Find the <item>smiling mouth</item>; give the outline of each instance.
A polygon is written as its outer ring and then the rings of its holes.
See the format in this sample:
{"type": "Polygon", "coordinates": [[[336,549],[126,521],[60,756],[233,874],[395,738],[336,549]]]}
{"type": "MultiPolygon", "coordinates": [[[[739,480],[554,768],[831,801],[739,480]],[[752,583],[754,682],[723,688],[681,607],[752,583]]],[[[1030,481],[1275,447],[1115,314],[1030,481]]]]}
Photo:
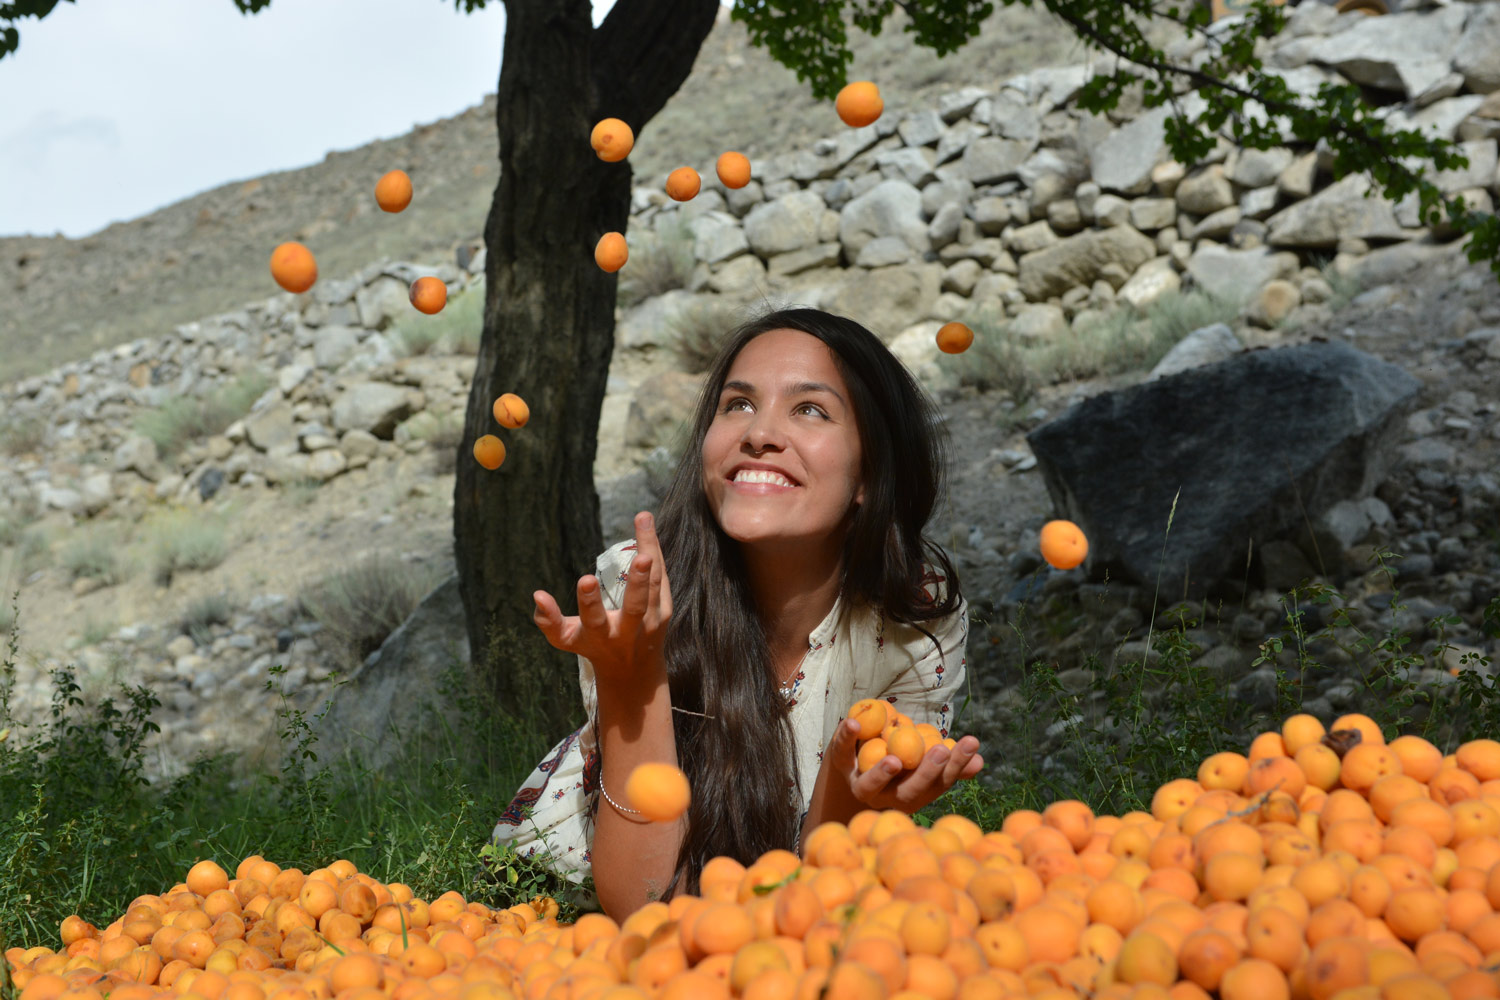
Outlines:
{"type": "Polygon", "coordinates": [[[769,485],[787,488],[795,488],[798,484],[778,473],[761,470],[742,470],[730,479],[732,483],[744,485],[769,485]]]}

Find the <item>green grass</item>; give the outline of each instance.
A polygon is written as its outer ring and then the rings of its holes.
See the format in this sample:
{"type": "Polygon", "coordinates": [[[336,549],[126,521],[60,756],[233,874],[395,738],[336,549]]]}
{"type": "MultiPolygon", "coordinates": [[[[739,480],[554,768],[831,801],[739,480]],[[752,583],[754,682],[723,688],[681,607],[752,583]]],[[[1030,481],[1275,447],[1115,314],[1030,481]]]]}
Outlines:
{"type": "Polygon", "coordinates": [[[212,640],[212,628],[216,625],[228,625],[233,615],[233,605],[228,596],[224,594],[203,594],[188,603],[177,626],[181,632],[190,636],[200,646],[207,646],[212,640]]]}
{"type": "MultiPolygon", "coordinates": [[[[197,859],[214,858],[227,867],[253,852],[307,871],[343,856],[381,880],[406,882],[425,899],[452,888],[494,907],[563,889],[563,883],[539,864],[487,846],[494,820],[551,741],[477,695],[454,662],[437,699],[457,707],[464,721],[457,731],[441,726],[394,766],[375,773],[351,757],[317,760],[316,718],[284,696],[279,699],[276,752],[268,767],[256,770],[226,756],[202,758],[176,780],[152,784],[145,778],[156,698],[148,688],[122,688],[112,700],[87,695],[68,668],[53,673],[56,692],[48,717],[23,732],[11,714],[17,644],[12,634],[0,673],[0,729],[17,726],[0,746],[0,924],[11,945],[56,944],[61,917],[75,912],[101,927],[119,914],[132,897],[172,885],[197,859]]],[[[1014,809],[1039,809],[1058,799],[1079,799],[1103,815],[1148,807],[1153,789],[1171,779],[1194,775],[1201,760],[1220,750],[1244,751],[1250,737],[1302,709],[1306,687],[1327,670],[1318,659],[1339,649],[1351,662],[1342,675],[1363,678],[1364,688],[1349,710],[1370,714],[1388,735],[1416,732],[1448,752],[1465,740],[1500,733],[1500,684],[1482,659],[1471,660],[1453,684],[1427,688],[1404,680],[1407,670],[1440,664],[1453,617],[1429,623],[1441,641],[1420,653],[1406,633],[1361,631],[1343,610],[1344,597],[1324,585],[1303,585],[1282,595],[1280,624],[1241,652],[1276,675],[1275,704],[1257,712],[1231,697],[1227,685],[1197,662],[1196,630],[1208,620],[1232,618],[1233,607],[1166,602],[1153,595],[1144,642],[1150,658],[1115,656],[1127,636],[1110,637],[1080,655],[1086,681],[1065,677],[1048,637],[1068,636],[1109,614],[1109,590],[1044,595],[1004,622],[973,614],[969,662],[979,664],[978,648],[990,641],[1015,690],[988,721],[987,780],[963,782],[916,815],[921,824],[953,811],[995,830],[1014,809]],[[1314,607],[1326,625],[1309,625],[1314,607]]],[[[1390,566],[1392,553],[1381,551],[1372,560],[1404,609],[1390,566]]],[[[1500,595],[1483,612],[1483,631],[1500,636],[1500,595]]],[[[966,732],[973,706],[959,705],[953,728],[966,732]]],[[[275,696],[284,670],[277,664],[266,686],[275,696]]],[[[378,592],[393,586],[388,575],[376,575],[378,592]]]]}
{"type": "MultiPolygon", "coordinates": [[[[457,680],[456,663],[439,697],[460,705],[467,721],[463,734],[440,728],[435,753],[407,755],[379,774],[346,757],[317,764],[316,719],[281,697],[277,715],[277,766],[252,774],[228,756],[200,758],[183,777],[152,785],[145,765],[154,733],[155,694],[143,687],[121,689],[112,700],[88,698],[69,668],[53,673],[56,692],[46,719],[23,731],[11,714],[17,643],[12,633],[0,669],[0,730],[12,728],[0,745],[0,931],[9,946],[58,945],[58,924],[72,912],[102,928],[137,895],[160,891],[179,881],[195,861],[211,857],[229,869],[254,852],[308,872],[343,856],[377,879],[406,882],[424,899],[452,888],[492,906],[507,906],[541,893],[563,895],[557,877],[508,851],[481,851],[499,814],[550,743],[488,706],[457,680]]],[[[281,690],[279,664],[266,685],[273,692],[281,690]]]]}
{"type": "Polygon", "coordinates": [[[139,415],[134,423],[138,432],[154,441],[161,456],[167,458],[174,456],[191,442],[220,433],[249,412],[252,405],[271,385],[270,377],[264,372],[258,370],[242,374],[207,398],[174,397],[158,408],[139,415]]]}
{"type": "Polygon", "coordinates": [[[1333,293],[1327,304],[1330,310],[1335,313],[1339,312],[1364,290],[1363,283],[1356,275],[1342,273],[1334,267],[1332,257],[1321,261],[1316,265],[1322,278],[1328,285],[1333,293]]]}
{"type": "Polygon", "coordinates": [[[477,280],[450,299],[442,311],[432,316],[417,314],[405,317],[396,324],[392,337],[394,345],[400,353],[411,356],[438,352],[473,356],[477,354],[482,333],[485,287],[483,280],[477,280]]]}

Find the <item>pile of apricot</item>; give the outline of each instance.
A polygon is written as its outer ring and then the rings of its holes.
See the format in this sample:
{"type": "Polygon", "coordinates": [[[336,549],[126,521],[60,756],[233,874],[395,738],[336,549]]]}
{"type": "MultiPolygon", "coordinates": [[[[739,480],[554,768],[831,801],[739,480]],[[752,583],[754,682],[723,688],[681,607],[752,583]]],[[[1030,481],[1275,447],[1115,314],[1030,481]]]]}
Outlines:
{"type": "Polygon", "coordinates": [[[1474,739],[1448,754],[1416,735],[1387,740],[1369,717],[1348,714],[1329,725],[1298,714],[1238,752],[1219,753],[1203,761],[1195,776],[1167,782],[1155,791],[1149,810],[1102,817],[1077,800],[1012,813],[989,832],[955,814],[922,827],[900,811],[868,812],[812,830],[800,856],[776,849],[746,865],[722,856],[705,865],[697,894],[648,903],[619,922],[597,912],[560,925],[551,899],[494,911],[449,892],[427,904],[340,861],[306,875],[250,857],[231,876],[212,862],[201,862],[164,895],[141,897],[102,931],[72,915],[61,926],[61,952],[42,947],[6,952],[22,1000],[137,1000],[174,995],[190,1000],[440,1000],[619,1000],[713,998],[836,1000],[1003,1000],[1009,998],[1124,1000],[1414,1000],[1500,996],[1500,742],[1474,739]]]}

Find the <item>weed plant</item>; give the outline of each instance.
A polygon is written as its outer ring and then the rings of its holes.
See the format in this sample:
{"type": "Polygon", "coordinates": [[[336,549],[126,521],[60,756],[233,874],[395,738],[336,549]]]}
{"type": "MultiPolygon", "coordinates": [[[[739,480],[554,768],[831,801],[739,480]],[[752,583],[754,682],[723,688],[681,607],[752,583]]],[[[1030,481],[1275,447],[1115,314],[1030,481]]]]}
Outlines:
{"type": "Polygon", "coordinates": [[[452,298],[440,313],[430,316],[412,313],[397,323],[391,337],[399,352],[406,356],[412,356],[440,352],[471,356],[476,355],[482,334],[485,285],[482,279],[477,279],[452,298]]]}
{"type": "Polygon", "coordinates": [[[450,684],[440,696],[461,707],[464,735],[444,726],[378,773],[350,756],[320,763],[314,716],[282,690],[283,665],[273,666],[266,687],[279,697],[277,736],[279,765],[248,776],[229,755],[202,757],[175,780],[149,780],[158,697],[146,687],[122,687],[112,698],[88,699],[70,667],[53,671],[51,710],[38,723],[25,727],[13,715],[19,632],[10,631],[0,672],[0,816],[0,931],[9,946],[58,946],[58,925],[71,912],[103,927],[140,894],[158,892],[178,882],[195,861],[209,857],[232,869],[239,859],[256,853],[308,872],[343,856],[377,879],[406,882],[423,899],[451,889],[498,908],[545,894],[568,898],[559,877],[508,850],[485,849],[496,818],[550,744],[520,722],[450,684]]]}
{"type": "Polygon", "coordinates": [[[694,300],[676,309],[666,322],[670,348],[680,370],[690,374],[706,373],[729,332],[743,321],[743,307],[733,301],[713,297],[694,300]]]}
{"type": "Polygon", "coordinates": [[[693,233],[680,216],[658,229],[633,232],[627,235],[630,266],[620,272],[617,296],[620,306],[627,308],[668,291],[686,287],[691,279],[695,265],[693,233]]]}
{"type": "Polygon", "coordinates": [[[218,434],[249,412],[253,404],[271,385],[271,378],[264,371],[256,370],[240,375],[232,382],[205,398],[182,396],[171,398],[158,408],[141,413],[135,421],[136,431],[153,440],[161,457],[172,457],[192,441],[218,434]]]}

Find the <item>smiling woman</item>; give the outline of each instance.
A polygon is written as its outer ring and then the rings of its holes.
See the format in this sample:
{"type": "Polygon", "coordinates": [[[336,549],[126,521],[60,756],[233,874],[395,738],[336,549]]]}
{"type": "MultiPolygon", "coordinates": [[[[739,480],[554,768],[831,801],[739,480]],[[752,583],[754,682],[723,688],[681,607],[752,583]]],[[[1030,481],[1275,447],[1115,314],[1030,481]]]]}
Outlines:
{"type": "Polygon", "coordinates": [[[966,605],[947,554],[923,536],[943,486],[944,443],[932,405],[913,378],[873,333],[853,321],[813,309],[769,313],[732,332],[709,371],[686,452],[662,505],[659,529],[646,511],[636,517],[636,537],[610,547],[578,585],[579,616],[564,617],[552,595],[536,591],[536,621],[553,645],[579,655],[581,691],[590,722],[560,743],[527,782],[494,830],[528,856],[545,850],[573,878],[592,870],[601,905],[618,919],[650,900],[698,890],[699,873],[712,857],[725,855],[747,864],[769,849],[798,849],[804,832],[868,808],[916,811],[983,766],[974,738],[932,748],[915,769],[905,772],[892,756],[861,772],[854,757],[858,727],[843,716],[856,699],[877,698],[948,736],[955,692],[965,683],[966,605]],[[681,766],[693,787],[689,812],[671,823],[649,823],[616,802],[633,767],[650,761],[681,766]]]}

